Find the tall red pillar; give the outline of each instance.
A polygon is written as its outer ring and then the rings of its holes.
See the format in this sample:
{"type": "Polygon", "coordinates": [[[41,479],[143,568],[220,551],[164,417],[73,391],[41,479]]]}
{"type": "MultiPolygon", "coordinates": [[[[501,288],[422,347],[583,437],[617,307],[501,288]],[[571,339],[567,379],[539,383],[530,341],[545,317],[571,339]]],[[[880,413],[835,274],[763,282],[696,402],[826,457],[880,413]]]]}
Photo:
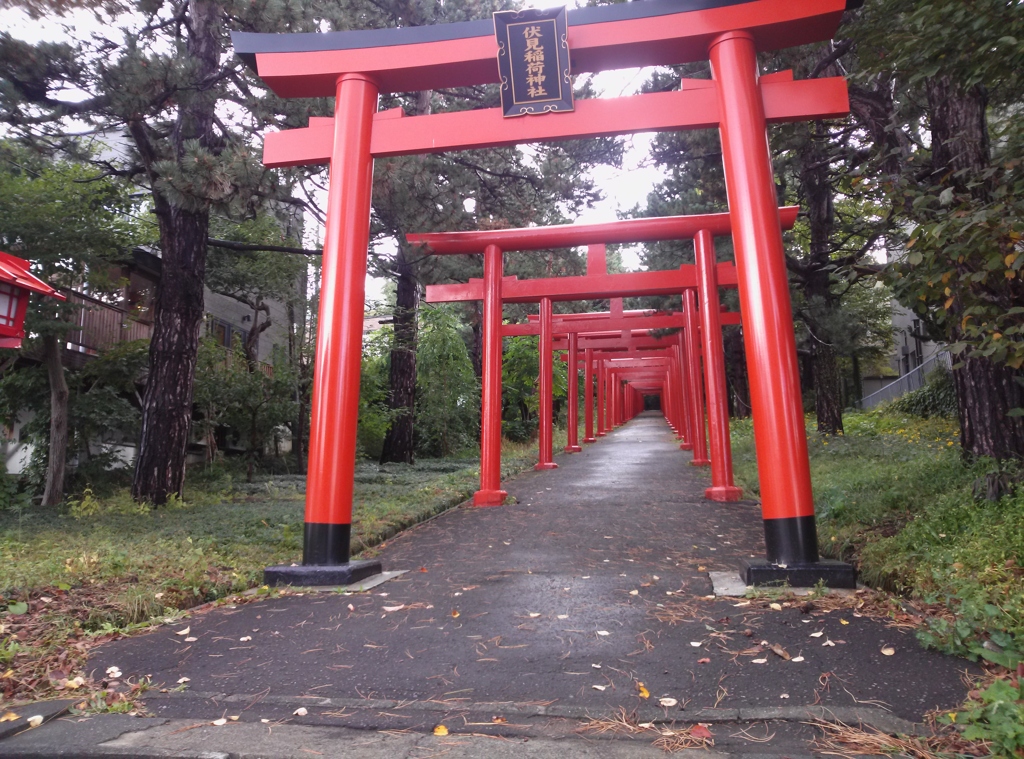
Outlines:
{"type": "Polygon", "coordinates": [[[596,416],[597,431],[596,434],[599,437],[605,436],[606,432],[605,423],[605,418],[606,391],[604,361],[603,359],[596,359],[596,375],[597,393],[596,416]]]}
{"type": "Polygon", "coordinates": [[[568,333],[567,389],[567,444],[564,450],[569,453],[579,452],[583,450],[578,442],[578,412],[579,408],[578,377],[579,354],[578,347],[578,333],[568,333]]]}
{"type": "Polygon", "coordinates": [[[495,245],[488,245],[484,252],[484,316],[483,332],[481,448],[480,488],[474,495],[474,506],[501,506],[508,493],[500,488],[501,470],[502,357],[502,302],[501,285],[503,273],[503,252],[495,245]]]}
{"type": "Polygon", "coordinates": [[[356,581],[381,571],[380,561],[350,562],[350,546],[360,380],[366,258],[369,230],[373,163],[370,146],[373,117],[377,107],[378,89],[374,82],[361,74],[344,74],[337,80],[333,140],[324,245],[316,360],[314,369],[302,566],[268,567],[264,579],[269,584],[337,585],[356,581]]]}
{"type": "Polygon", "coordinates": [[[551,298],[542,298],[540,302],[539,374],[539,420],[538,443],[538,464],[533,467],[537,470],[555,469],[558,465],[553,462],[552,438],[553,372],[552,305],[551,298]]]}
{"type": "Polygon", "coordinates": [[[727,396],[727,386],[720,319],[720,303],[717,278],[717,263],[713,238],[709,230],[703,230],[694,238],[703,331],[705,393],[706,391],[711,466],[712,486],[705,490],[705,496],[712,501],[726,502],[739,500],[742,496],[742,490],[734,485],[733,477],[727,396]]]}
{"type": "Polygon", "coordinates": [[[844,564],[826,572],[817,566],[797,579],[788,568],[817,563],[818,555],[815,518],[788,283],[767,132],[753,37],[747,32],[730,32],[715,38],[708,51],[717,88],[722,149],[736,261],[762,501],[767,559],[765,566],[746,565],[743,578],[749,583],[783,579],[793,584],[819,577],[830,584],[854,587],[853,569],[844,564]]]}
{"type": "Polygon", "coordinates": [[[591,443],[596,441],[594,426],[594,373],[593,369],[594,357],[592,348],[586,348],[584,352],[584,402],[585,424],[585,435],[583,443],[591,443]]]}
{"type": "Polygon", "coordinates": [[[710,462],[707,455],[707,447],[705,426],[703,384],[701,376],[701,359],[696,294],[693,289],[686,289],[683,294],[686,327],[685,333],[687,360],[686,370],[690,391],[689,395],[691,415],[691,438],[693,457],[690,463],[695,466],[707,466],[710,462]]]}
{"type": "Polygon", "coordinates": [[[680,390],[681,436],[680,450],[693,450],[693,441],[692,415],[689,395],[690,391],[688,377],[688,363],[684,331],[680,331],[677,335],[676,344],[674,350],[676,354],[677,373],[677,382],[680,390]]]}

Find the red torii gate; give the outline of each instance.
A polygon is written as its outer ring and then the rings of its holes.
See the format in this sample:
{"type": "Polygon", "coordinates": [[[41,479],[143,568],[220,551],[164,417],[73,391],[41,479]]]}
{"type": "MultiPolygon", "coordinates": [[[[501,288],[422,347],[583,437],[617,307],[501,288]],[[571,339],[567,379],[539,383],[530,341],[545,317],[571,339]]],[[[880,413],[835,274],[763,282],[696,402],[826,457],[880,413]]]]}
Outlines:
{"type": "Polygon", "coordinates": [[[331,164],[312,413],[303,566],[267,568],[266,581],[338,585],[380,571],[379,562],[350,563],[350,538],[358,408],[362,318],[374,156],[458,150],[528,142],[679,129],[719,127],[734,235],[766,529],[767,564],[744,567],[745,580],[853,584],[852,568],[819,561],[789,295],[766,130],[767,123],[837,117],[849,112],[845,81],[841,77],[797,82],[787,73],[759,77],[756,53],[830,39],[845,9],[860,0],[715,0],[712,8],[703,0],[676,0],[672,3],[638,2],[569,10],[567,40],[575,72],[711,60],[712,80],[684,81],[681,91],[577,102],[573,113],[503,120],[500,108],[404,118],[401,112],[376,113],[379,93],[414,91],[499,82],[493,21],[367,31],[275,35],[232,33],[235,49],[281,97],[336,97],[334,119],[312,121],[309,127],[266,136],[264,160],[268,166],[331,164]]]}
{"type": "MultiPolygon", "coordinates": [[[[703,418],[695,289],[700,287],[703,305],[705,352],[714,457],[713,484],[707,494],[717,500],[737,500],[741,493],[732,485],[724,365],[720,335],[719,280],[731,281],[734,270],[730,264],[717,264],[712,238],[731,233],[730,214],[716,214],[635,219],[597,224],[406,235],[409,243],[423,245],[435,254],[484,253],[484,279],[463,284],[427,286],[427,302],[484,300],[483,383],[481,437],[481,487],[474,496],[475,506],[501,505],[508,493],[500,489],[502,302],[540,302],[539,459],[536,469],[557,468],[552,459],[552,301],[557,300],[581,300],[612,296],[620,317],[622,295],[684,294],[686,343],[680,339],[680,362],[687,375],[682,383],[694,391],[689,394],[691,430],[703,429],[703,418]],[[693,238],[698,262],[675,270],[607,274],[604,243],[609,242],[644,242],[693,238]],[[587,275],[521,281],[503,277],[503,252],[572,247],[589,244],[587,275]],[[505,289],[514,290],[507,298],[505,289]]],[[[689,435],[694,445],[694,464],[709,464],[703,433],[689,435]]],[[[788,206],[779,212],[780,222],[788,229],[795,223],[798,208],[788,206]]]]}

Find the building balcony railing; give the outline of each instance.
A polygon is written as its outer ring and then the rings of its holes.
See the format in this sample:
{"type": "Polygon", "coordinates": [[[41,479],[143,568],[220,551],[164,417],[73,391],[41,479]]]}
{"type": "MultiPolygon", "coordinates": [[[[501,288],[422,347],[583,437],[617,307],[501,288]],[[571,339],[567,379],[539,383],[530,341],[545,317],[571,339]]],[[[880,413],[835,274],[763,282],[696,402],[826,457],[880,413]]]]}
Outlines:
{"type": "Polygon", "coordinates": [[[856,404],[857,408],[866,410],[888,401],[893,400],[911,391],[921,388],[925,383],[927,376],[936,370],[941,369],[951,370],[952,364],[950,354],[946,351],[941,351],[912,370],[879,390],[863,398],[856,404]]]}
{"type": "Polygon", "coordinates": [[[152,335],[152,324],[139,321],[133,318],[128,310],[98,300],[79,292],[64,290],[69,302],[80,306],[76,315],[76,327],[69,332],[67,338],[67,349],[73,352],[93,356],[118,344],[141,339],[149,339],[152,335]]]}

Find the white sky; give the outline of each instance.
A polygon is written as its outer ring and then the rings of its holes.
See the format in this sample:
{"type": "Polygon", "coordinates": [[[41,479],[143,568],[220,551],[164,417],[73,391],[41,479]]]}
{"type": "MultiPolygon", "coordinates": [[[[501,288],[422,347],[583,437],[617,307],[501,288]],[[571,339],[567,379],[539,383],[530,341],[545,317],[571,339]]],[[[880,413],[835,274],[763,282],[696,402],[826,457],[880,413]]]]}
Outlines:
{"type": "MultiPolygon", "coordinates": [[[[622,169],[599,167],[592,175],[606,198],[591,209],[587,209],[577,218],[576,223],[597,223],[617,220],[619,212],[644,204],[654,185],[662,179],[662,172],[646,163],[653,134],[626,136],[626,149],[622,169]]],[[[32,20],[21,10],[0,8],[0,26],[13,36],[31,42],[68,39],[67,26],[74,30],[72,36],[87,37],[89,33],[101,28],[92,13],[85,11],[75,11],[62,18],[32,20]]],[[[594,77],[594,87],[601,97],[617,97],[636,93],[647,77],[648,69],[625,69],[617,71],[602,72],[594,77]]],[[[383,281],[367,277],[366,300],[380,299],[382,293],[383,281]]],[[[622,254],[623,262],[627,269],[639,268],[639,260],[636,250],[626,250],[622,254]]],[[[322,229],[317,229],[315,220],[307,216],[307,239],[322,239],[322,229]]]]}

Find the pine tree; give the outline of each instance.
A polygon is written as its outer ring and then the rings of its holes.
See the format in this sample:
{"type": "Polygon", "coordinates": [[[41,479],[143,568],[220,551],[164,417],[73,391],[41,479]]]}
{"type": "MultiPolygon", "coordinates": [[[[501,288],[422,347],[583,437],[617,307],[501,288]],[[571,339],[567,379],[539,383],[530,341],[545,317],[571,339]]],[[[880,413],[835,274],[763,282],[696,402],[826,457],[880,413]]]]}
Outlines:
{"type": "MultiPolygon", "coordinates": [[[[132,179],[148,189],[150,209],[158,224],[163,273],[156,297],[149,369],[143,408],[143,428],[132,491],[134,497],[159,504],[182,491],[191,418],[192,388],[203,310],[203,290],[211,212],[240,217],[252,216],[265,197],[288,201],[286,187],[260,166],[252,148],[254,135],[271,123],[298,126],[311,105],[267,96],[235,56],[230,54],[228,31],[312,31],[322,19],[343,29],[336,4],[294,1],[249,3],[238,0],[172,0],[158,4],[138,0],[118,5],[97,4],[94,13],[103,26],[89,37],[67,42],[29,44],[0,32],[0,120],[25,139],[73,151],[65,135],[84,123],[113,143],[128,142],[128,158],[93,161],[103,173],[132,179]]],[[[46,5],[29,1],[28,10],[41,15],[51,9],[46,5]]]]}

